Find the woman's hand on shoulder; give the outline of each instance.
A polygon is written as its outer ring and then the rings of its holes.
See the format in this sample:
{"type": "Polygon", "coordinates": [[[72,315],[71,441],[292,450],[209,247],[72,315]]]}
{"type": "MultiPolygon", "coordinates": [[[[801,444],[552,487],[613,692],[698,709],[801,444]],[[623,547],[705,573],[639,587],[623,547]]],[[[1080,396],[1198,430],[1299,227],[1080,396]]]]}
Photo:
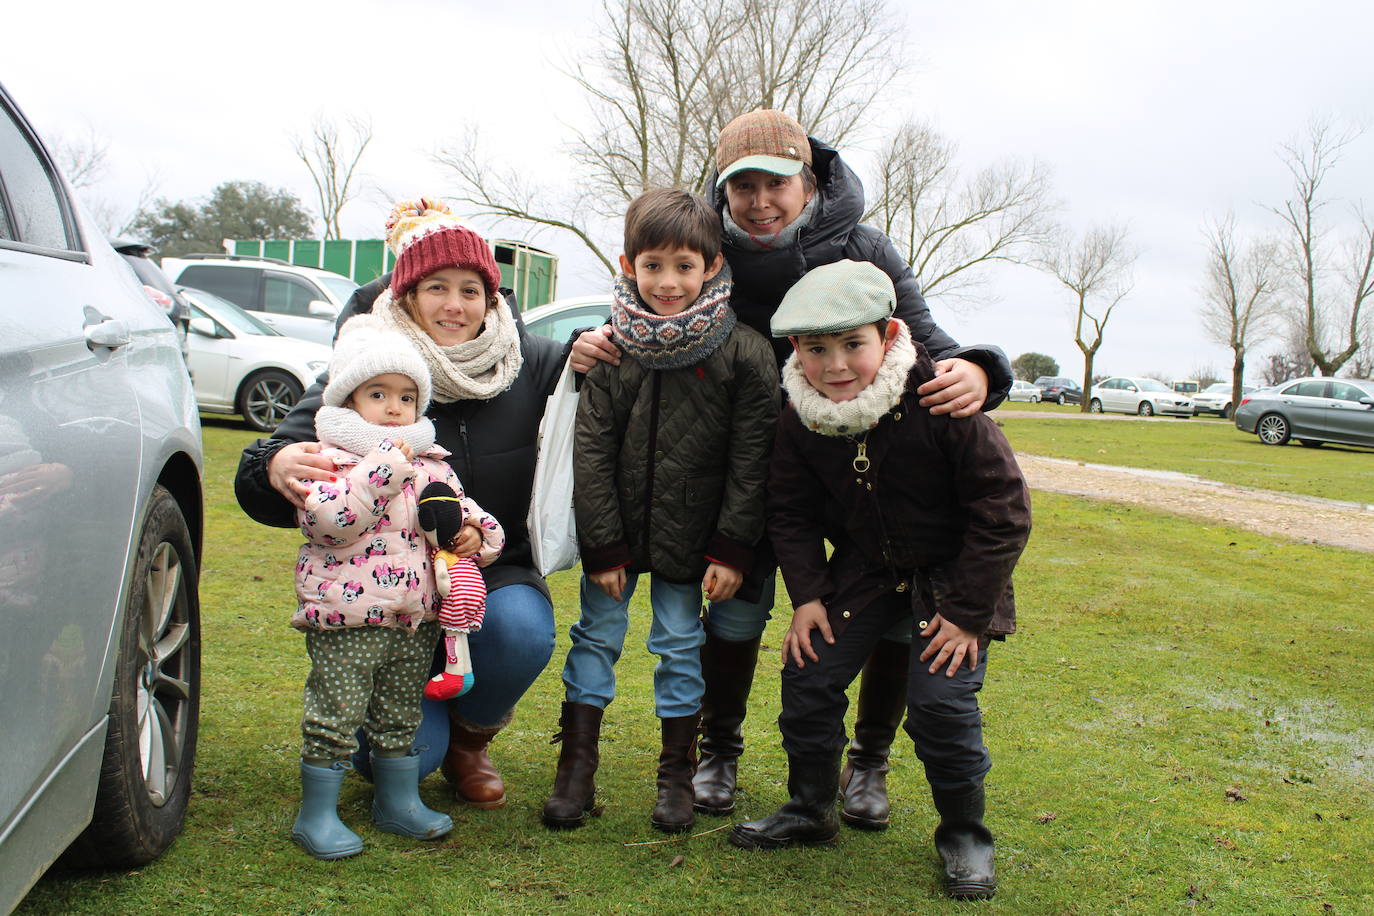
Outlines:
{"type": "Polygon", "coordinates": [[[270,485],[298,509],[304,509],[306,499],[312,491],[308,480],[335,479],[336,466],[332,460],[320,455],[321,447],[318,442],[297,442],[282,447],[270,459],[268,465],[268,480],[270,485]]]}
{"type": "Polygon", "coordinates": [[[609,362],[613,365],[618,365],[620,361],[620,349],[610,340],[612,333],[611,325],[607,324],[599,328],[588,330],[579,335],[573,343],[569,357],[569,361],[574,371],[585,374],[599,361],[609,362]]]}
{"type": "Polygon", "coordinates": [[[930,408],[932,415],[949,414],[955,418],[965,418],[975,415],[980,411],[988,396],[989,380],[987,372],[979,365],[966,359],[956,357],[935,363],[936,377],[920,386],[916,392],[922,396],[919,402],[921,406],[930,408]]]}

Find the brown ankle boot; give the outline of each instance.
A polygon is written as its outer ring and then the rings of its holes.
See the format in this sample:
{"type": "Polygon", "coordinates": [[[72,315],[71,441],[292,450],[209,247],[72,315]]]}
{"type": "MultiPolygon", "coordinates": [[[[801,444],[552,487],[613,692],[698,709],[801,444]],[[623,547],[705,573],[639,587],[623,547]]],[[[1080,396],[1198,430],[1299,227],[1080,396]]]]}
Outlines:
{"type": "Polygon", "coordinates": [[[700,724],[700,714],[661,718],[662,745],[657,778],[657,803],[651,815],[651,824],[662,832],[675,833],[689,830],[694,823],[693,805],[694,801],[692,778],[696,763],[696,745],[700,724]]]}
{"type": "Polygon", "coordinates": [[[453,785],[456,799],[477,808],[492,809],[502,807],[506,801],[505,787],[501,776],[488,756],[487,747],[494,736],[511,721],[509,715],[496,725],[488,727],[478,726],[461,717],[455,710],[453,704],[449,704],[450,736],[447,752],[441,764],[441,770],[445,778],[453,785]]]}
{"type": "Polygon", "coordinates": [[[888,758],[895,735],[906,710],[906,691],[910,648],[908,644],[882,639],[876,646],[863,671],[853,738],[848,753],[848,760],[840,780],[844,804],[841,813],[843,822],[860,829],[883,830],[889,826],[890,805],[887,793],[886,776],[889,770],[888,758]]]}
{"type": "Polygon", "coordinates": [[[738,761],[743,749],[742,725],[756,667],[761,637],[742,641],[724,640],[712,635],[708,628],[706,641],[701,650],[702,666],[705,685],[702,713],[703,733],[700,744],[700,759],[693,781],[696,811],[715,816],[729,815],[734,811],[738,761]]]}
{"type": "Polygon", "coordinates": [[[596,805],[594,776],[599,763],[599,733],[604,711],[601,707],[564,701],[560,718],[560,731],[553,737],[553,742],[562,742],[552,794],[543,806],[542,821],[548,828],[567,829],[583,826],[588,816],[598,816],[602,809],[596,805]]]}

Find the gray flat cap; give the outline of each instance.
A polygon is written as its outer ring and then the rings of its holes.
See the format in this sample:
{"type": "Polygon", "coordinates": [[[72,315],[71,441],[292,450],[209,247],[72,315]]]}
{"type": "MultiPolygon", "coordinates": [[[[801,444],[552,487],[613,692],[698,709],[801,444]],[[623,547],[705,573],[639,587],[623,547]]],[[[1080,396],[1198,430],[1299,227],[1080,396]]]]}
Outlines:
{"type": "Polygon", "coordinates": [[[889,276],[873,263],[842,260],[812,269],[789,289],[771,319],[771,332],[774,337],[834,333],[851,329],[892,317],[895,309],[895,288],[889,276]]]}

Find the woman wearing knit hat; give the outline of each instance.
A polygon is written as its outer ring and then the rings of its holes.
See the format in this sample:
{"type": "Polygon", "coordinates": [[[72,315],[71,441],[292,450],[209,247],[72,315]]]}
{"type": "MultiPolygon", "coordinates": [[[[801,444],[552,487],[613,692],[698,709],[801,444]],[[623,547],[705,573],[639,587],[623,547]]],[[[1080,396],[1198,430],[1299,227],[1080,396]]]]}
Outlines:
{"type": "MultiPolygon", "coordinates": [[[[449,459],[471,497],[505,525],[506,545],[499,559],[481,570],[488,589],[487,614],[481,631],[470,636],[472,663],[479,676],[471,692],[445,702],[426,701],[417,739],[422,775],[442,765],[460,801],[489,809],[505,804],[505,784],[488,755],[489,742],[509,722],[516,704],[550,659],[554,642],[553,612],[547,586],[533,565],[525,523],[531,494],[539,425],[547,398],[562,370],[566,352],[557,342],[525,333],[499,289],[500,273],[488,243],[434,198],[398,202],[387,221],[387,239],[398,259],[394,271],[360,288],[342,311],[340,322],[369,311],[381,327],[402,334],[419,352],[433,380],[433,399],[425,415],[434,423],[436,442],[451,452],[449,459]]],[[[324,386],[317,381],[269,439],[260,439],[245,450],[235,484],[240,506],[258,522],[279,526],[293,525],[293,511],[309,488],[303,481],[332,473],[333,463],[320,453],[313,424],[324,386]]],[[[354,758],[365,774],[367,759],[354,758]]]]}
{"type": "MultiPolygon", "coordinates": [[[[936,361],[936,377],[920,387],[921,406],[962,418],[996,406],[1004,399],[1012,378],[1007,358],[997,346],[961,347],[933,321],[912,271],[883,232],[859,222],[864,210],[863,186],[836,150],[810,137],[793,116],[779,110],[759,109],[738,116],[721,130],[716,149],[716,172],[708,187],[724,226],[723,250],[735,280],[731,304],[742,322],[768,337],[770,320],[786,293],[808,270],[843,259],[872,262],[890,276],[896,288],[896,313],[936,361]]],[[[773,605],[773,578],[757,568],[752,578],[766,583],[757,602],[738,599],[711,607],[702,657],[706,681],[700,763],[694,780],[698,811],[721,815],[733,812],[737,762],[743,748],[742,727],[761,638],[773,605]]],[[[890,815],[885,783],[889,751],[902,715],[910,631],[880,642],[864,671],[853,741],[844,778],[844,822],[864,829],[885,829],[890,815]]],[[[582,334],[573,348],[572,365],[583,372],[596,359],[615,361],[620,357],[607,327],[582,334]]],[[[785,339],[772,341],[779,368],[791,352],[785,339]]]]}
{"type": "MultiPolygon", "coordinates": [[[[435,619],[438,602],[434,574],[421,543],[418,492],[431,483],[442,482],[463,495],[457,476],[443,460],[449,453],[434,443],[435,425],[423,414],[431,395],[430,373],[423,359],[402,335],[379,328],[380,321],[361,315],[344,325],[330,362],[330,379],[314,419],[322,453],[337,470],[310,481],[298,522],[307,539],[296,562],[297,610],[291,624],[304,632],[312,664],[305,690],[301,776],[304,799],[291,836],[314,857],[331,860],[360,853],[363,841],[338,819],[337,799],[348,761],[359,745],[355,733],[365,729],[376,787],[372,818],[381,830],[421,839],[435,839],[453,830],[450,816],[426,808],[418,797],[419,758],[411,751],[421,716],[421,698],[437,635],[435,619]]],[[[505,541],[500,527],[468,497],[463,511],[478,520],[480,535],[467,551],[481,566],[493,562],[505,541]]]]}

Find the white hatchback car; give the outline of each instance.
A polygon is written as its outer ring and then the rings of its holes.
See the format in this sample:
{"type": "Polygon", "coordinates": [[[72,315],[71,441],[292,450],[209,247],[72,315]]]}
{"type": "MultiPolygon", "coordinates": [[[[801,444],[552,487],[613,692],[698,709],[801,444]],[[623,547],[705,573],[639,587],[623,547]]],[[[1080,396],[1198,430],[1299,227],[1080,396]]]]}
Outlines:
{"type": "Polygon", "coordinates": [[[1189,418],[1193,417],[1193,403],[1190,397],[1173,391],[1170,387],[1155,379],[1140,377],[1111,377],[1093,386],[1089,403],[1090,411],[1094,413],[1117,412],[1136,414],[1143,416],[1165,415],[1189,418]]]}
{"type": "Polygon", "coordinates": [[[320,373],[327,368],[331,348],[310,341],[284,336],[231,302],[207,292],[187,287],[178,287],[191,306],[188,363],[192,371],[197,402],[201,411],[240,415],[249,426],[260,432],[272,432],[320,373]]]}
{"type": "Polygon", "coordinates": [[[1015,379],[1012,383],[1007,396],[1008,401],[1025,401],[1031,403],[1039,403],[1041,399],[1041,389],[1025,380],[1015,379]]]}

